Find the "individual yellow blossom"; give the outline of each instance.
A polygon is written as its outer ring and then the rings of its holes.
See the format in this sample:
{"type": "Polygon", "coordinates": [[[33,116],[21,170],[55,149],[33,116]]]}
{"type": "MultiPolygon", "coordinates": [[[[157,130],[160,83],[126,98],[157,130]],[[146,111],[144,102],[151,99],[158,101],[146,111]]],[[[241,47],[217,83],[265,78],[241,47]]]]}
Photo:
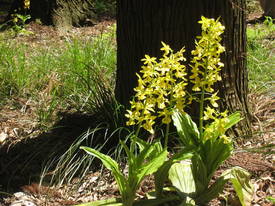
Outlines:
{"type": "Polygon", "coordinates": [[[168,45],[163,42],[161,42],[161,43],[163,47],[162,46],[161,50],[164,51],[164,56],[168,55],[171,51],[172,53],[172,50],[169,45],[168,45]]]}
{"type": "Polygon", "coordinates": [[[169,124],[171,121],[171,116],[173,112],[170,110],[166,108],[163,109],[163,110],[159,112],[159,116],[162,117],[163,115],[162,122],[165,124],[169,124]]]}
{"type": "Polygon", "coordinates": [[[154,57],[150,57],[149,55],[145,55],[145,58],[140,61],[144,61],[144,64],[147,65],[147,64],[150,65],[156,63],[156,58],[154,57]]]}
{"type": "Polygon", "coordinates": [[[204,117],[203,115],[204,120],[209,120],[210,119],[215,120],[216,118],[216,111],[212,108],[208,106],[206,109],[206,111],[204,111],[204,117]]]}
{"type": "Polygon", "coordinates": [[[229,137],[225,135],[221,135],[220,138],[225,142],[223,143],[228,144],[232,142],[232,139],[229,137]]]}
{"type": "Polygon", "coordinates": [[[230,138],[225,135],[226,127],[226,125],[228,122],[229,121],[227,117],[221,117],[221,115],[216,114],[212,116],[214,117],[213,118],[214,122],[208,125],[204,130],[204,137],[203,135],[204,141],[205,141],[209,139],[214,137],[218,137],[223,139],[225,143],[229,143],[231,141],[230,138]]]}
{"type": "Polygon", "coordinates": [[[210,98],[205,98],[211,101],[210,102],[212,106],[217,108],[218,106],[217,100],[218,101],[220,99],[217,95],[218,92],[217,92],[213,94],[212,94],[210,98]]]}

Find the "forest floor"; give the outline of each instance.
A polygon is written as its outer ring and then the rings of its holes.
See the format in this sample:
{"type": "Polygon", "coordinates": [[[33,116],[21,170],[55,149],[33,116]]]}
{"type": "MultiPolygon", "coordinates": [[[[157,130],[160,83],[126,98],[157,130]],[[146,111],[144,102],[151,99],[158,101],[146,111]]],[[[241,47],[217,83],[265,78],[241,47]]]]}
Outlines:
{"type": "MultiPolygon", "coordinates": [[[[25,205],[32,206],[56,206],[73,205],[86,202],[118,196],[118,191],[113,178],[108,171],[102,170],[91,172],[83,179],[76,178],[70,183],[59,186],[55,186],[39,185],[39,182],[33,180],[34,175],[38,175],[41,171],[41,166],[48,156],[47,151],[47,147],[51,148],[53,144],[68,144],[72,142],[75,137],[79,135],[87,129],[93,120],[86,116],[77,115],[67,116],[63,116],[62,120],[53,127],[55,129],[45,132],[40,130],[37,126],[36,116],[34,115],[35,107],[26,99],[19,98],[8,101],[0,110],[0,205],[5,206],[21,206],[25,205]],[[31,150],[45,140],[46,138],[49,145],[43,144],[45,153],[37,157],[34,156],[30,157],[31,150]],[[26,160],[28,163],[27,174],[19,172],[25,167],[26,160]],[[25,176],[32,173],[32,177],[25,176]],[[20,150],[21,155],[17,155],[20,150]],[[58,127],[62,124],[62,128],[58,127]]],[[[274,116],[275,110],[275,101],[274,96],[269,93],[251,93],[249,96],[249,102],[253,116],[253,136],[245,138],[236,142],[236,151],[228,161],[220,168],[219,172],[224,170],[233,166],[239,166],[248,170],[251,175],[251,180],[254,186],[254,195],[252,203],[253,206],[269,206],[274,205],[266,198],[275,196],[274,144],[275,126],[274,116]]],[[[28,30],[33,32],[33,35],[15,37],[17,41],[23,41],[35,47],[47,46],[49,44],[62,44],[63,40],[76,36],[82,37],[96,35],[103,33],[108,26],[112,25],[115,21],[111,19],[106,19],[91,27],[74,28],[69,31],[57,31],[53,27],[45,26],[33,23],[27,26],[28,30]]],[[[227,185],[225,192],[218,198],[212,201],[209,205],[215,206],[223,204],[228,196],[228,205],[236,206],[240,204],[237,203],[231,186],[227,185]]],[[[152,188],[152,181],[149,179],[143,183],[143,187],[139,192],[139,198],[143,198],[145,193],[152,188]]]]}

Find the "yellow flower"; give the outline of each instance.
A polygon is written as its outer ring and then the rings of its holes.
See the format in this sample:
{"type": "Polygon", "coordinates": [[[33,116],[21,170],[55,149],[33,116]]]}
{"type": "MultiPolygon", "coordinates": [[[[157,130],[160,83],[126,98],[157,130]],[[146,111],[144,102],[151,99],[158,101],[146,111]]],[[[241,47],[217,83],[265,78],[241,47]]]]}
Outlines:
{"type": "Polygon", "coordinates": [[[144,61],[144,64],[147,65],[148,63],[148,65],[156,63],[156,58],[154,57],[150,57],[149,55],[145,55],[145,59],[144,57],[141,61],[144,61]]]}
{"type": "Polygon", "coordinates": [[[203,118],[204,120],[215,119],[216,117],[216,111],[212,108],[208,106],[206,109],[206,111],[204,111],[204,115],[203,118]]]}
{"type": "Polygon", "coordinates": [[[163,51],[164,51],[164,56],[168,55],[171,51],[172,53],[172,50],[169,45],[168,45],[163,42],[160,43],[164,46],[160,49],[163,51]]]}
{"type": "Polygon", "coordinates": [[[212,106],[217,108],[218,107],[217,100],[221,99],[217,96],[217,92],[212,95],[211,96],[209,99],[210,99],[210,102],[212,106]]]}
{"type": "Polygon", "coordinates": [[[231,143],[232,141],[233,140],[229,137],[225,135],[221,135],[220,138],[223,139],[224,143],[227,144],[231,143]]]}
{"type": "Polygon", "coordinates": [[[162,119],[162,123],[166,124],[170,124],[171,120],[171,116],[173,112],[168,110],[167,108],[164,108],[164,110],[160,111],[159,114],[160,117],[164,116],[162,119]]]}

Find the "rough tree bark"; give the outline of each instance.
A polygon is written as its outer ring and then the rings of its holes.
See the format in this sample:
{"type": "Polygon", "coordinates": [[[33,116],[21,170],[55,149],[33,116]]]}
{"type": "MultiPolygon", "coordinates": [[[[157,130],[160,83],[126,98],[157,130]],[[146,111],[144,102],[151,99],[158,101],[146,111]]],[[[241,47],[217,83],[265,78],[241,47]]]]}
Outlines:
{"type": "MultiPolygon", "coordinates": [[[[117,75],[115,92],[117,98],[122,104],[127,105],[133,94],[133,89],[137,83],[136,72],[140,71],[141,61],[145,54],[160,57],[161,40],[170,45],[172,49],[177,50],[185,46],[187,51],[186,55],[188,60],[190,57],[190,52],[194,47],[194,40],[196,36],[200,34],[200,26],[197,22],[203,15],[207,17],[215,18],[219,17],[226,28],[223,43],[226,49],[223,59],[225,66],[221,73],[223,81],[216,85],[222,98],[221,107],[230,111],[241,111],[245,118],[235,130],[236,135],[250,135],[250,118],[247,100],[248,85],[247,84],[246,55],[246,36],[245,13],[245,0],[194,0],[190,1],[176,0],[117,0],[117,42],[118,46],[117,61],[117,75]]],[[[191,114],[195,120],[198,115],[196,105],[192,105],[191,110],[191,114]]]]}
{"type": "Polygon", "coordinates": [[[58,27],[78,26],[82,24],[87,18],[95,17],[94,8],[94,0],[36,0],[30,0],[30,8],[26,11],[23,7],[23,0],[14,0],[9,13],[11,14],[15,11],[20,12],[29,13],[33,19],[40,19],[43,24],[52,24],[58,27]]]}
{"type": "Polygon", "coordinates": [[[275,1],[273,0],[259,0],[262,8],[264,12],[264,16],[271,16],[269,17],[275,18],[275,1]]]}

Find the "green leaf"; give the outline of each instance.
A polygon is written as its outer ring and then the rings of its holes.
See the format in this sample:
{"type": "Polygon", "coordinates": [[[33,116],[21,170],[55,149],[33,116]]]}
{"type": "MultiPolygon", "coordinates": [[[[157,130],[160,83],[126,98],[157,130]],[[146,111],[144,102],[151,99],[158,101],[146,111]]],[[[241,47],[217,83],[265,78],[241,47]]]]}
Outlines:
{"type": "Polygon", "coordinates": [[[169,178],[172,184],[177,190],[179,194],[183,199],[190,195],[195,193],[196,192],[195,181],[192,172],[191,165],[191,161],[185,160],[180,163],[176,163],[172,165],[169,171],[169,178]]]}
{"type": "Polygon", "coordinates": [[[126,191],[128,191],[129,188],[127,184],[126,178],[124,177],[122,172],[121,172],[117,162],[107,155],[103,154],[96,150],[91,148],[82,146],[82,147],[79,148],[82,149],[87,152],[87,153],[100,159],[106,168],[110,170],[114,176],[116,180],[117,185],[118,183],[119,190],[122,196],[126,191]]]}
{"type": "Polygon", "coordinates": [[[204,192],[206,188],[207,188],[210,181],[206,164],[208,163],[204,163],[200,155],[196,154],[194,154],[191,160],[192,162],[191,168],[195,183],[196,191],[196,196],[204,192]]]}
{"type": "MultiPolygon", "coordinates": [[[[163,150],[161,153],[157,153],[157,155],[155,156],[143,165],[140,168],[137,173],[137,177],[138,181],[136,181],[140,184],[142,180],[143,180],[145,176],[155,173],[161,166],[165,161],[167,157],[168,153],[167,150],[163,150]]],[[[155,152],[157,152],[156,150],[155,152]]]]}
{"type": "Polygon", "coordinates": [[[164,162],[164,163],[158,170],[154,175],[155,187],[156,193],[156,195],[159,199],[162,195],[162,193],[165,181],[168,179],[168,174],[169,170],[174,163],[180,161],[187,159],[190,159],[193,155],[194,149],[195,151],[194,147],[189,147],[191,148],[185,148],[179,152],[175,154],[168,160],[164,162]]]}
{"type": "Polygon", "coordinates": [[[213,177],[212,176],[217,169],[231,154],[233,150],[233,146],[232,142],[226,142],[222,139],[210,139],[203,143],[202,142],[200,149],[199,154],[203,162],[207,169],[207,176],[209,180],[213,177]]]}
{"type": "Polygon", "coordinates": [[[145,160],[149,161],[154,158],[164,150],[159,151],[159,148],[158,143],[146,143],[146,146],[145,144],[142,151],[140,151],[140,152],[136,159],[136,167],[139,168],[140,168],[142,164],[143,164],[145,160]]]}
{"type": "Polygon", "coordinates": [[[225,126],[226,130],[227,130],[238,123],[240,121],[244,118],[241,117],[241,114],[238,112],[236,112],[228,116],[229,121],[227,122],[225,126]]]}
{"type": "Polygon", "coordinates": [[[137,146],[138,145],[140,151],[143,151],[149,144],[149,143],[141,139],[136,137],[135,141],[136,139],[136,142],[137,146]]]}
{"type": "Polygon", "coordinates": [[[218,196],[223,190],[224,189],[224,185],[228,182],[228,179],[226,179],[222,176],[223,177],[218,178],[209,188],[202,192],[201,193],[200,195],[196,196],[195,200],[198,205],[202,204],[206,204],[207,203],[218,196]]]}
{"type": "Polygon", "coordinates": [[[242,168],[238,167],[234,167],[233,169],[232,167],[227,175],[229,176],[231,182],[232,182],[234,189],[236,192],[242,206],[252,205],[251,204],[252,200],[254,191],[254,188],[250,181],[250,175],[247,171],[242,168]]]}
{"type": "Polygon", "coordinates": [[[174,125],[176,128],[180,138],[184,146],[197,145],[198,147],[199,139],[199,131],[197,127],[196,123],[193,122],[190,116],[186,113],[183,114],[177,111],[175,111],[172,116],[173,121],[174,125]]]}
{"type": "Polygon", "coordinates": [[[223,172],[221,176],[207,189],[204,191],[200,193],[200,195],[195,198],[196,204],[205,204],[209,202],[211,200],[218,196],[218,194],[222,192],[224,188],[224,185],[229,181],[231,181],[239,199],[242,206],[252,205],[251,204],[251,203],[253,195],[253,190],[254,192],[253,186],[250,182],[250,175],[247,171],[242,168],[238,167],[234,167],[232,168],[227,170],[223,172]]]}
{"type": "Polygon", "coordinates": [[[120,141],[120,143],[122,146],[125,152],[126,152],[128,164],[131,165],[133,165],[135,160],[135,157],[131,152],[127,146],[124,141],[120,141]]]}

